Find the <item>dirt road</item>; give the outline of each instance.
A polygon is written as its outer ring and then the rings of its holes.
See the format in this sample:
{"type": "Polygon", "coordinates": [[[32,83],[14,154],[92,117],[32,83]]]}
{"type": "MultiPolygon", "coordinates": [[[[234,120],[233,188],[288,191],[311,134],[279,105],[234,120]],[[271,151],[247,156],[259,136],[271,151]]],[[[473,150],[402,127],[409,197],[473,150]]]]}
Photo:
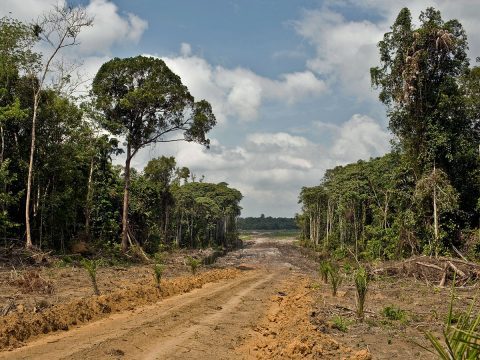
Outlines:
{"type": "Polygon", "coordinates": [[[280,292],[282,283],[295,274],[298,276],[309,271],[308,264],[297,251],[290,249],[289,240],[279,240],[275,243],[267,239],[257,238],[246,247],[218,260],[218,266],[237,267],[244,270],[242,275],[236,278],[207,284],[188,293],[171,297],[157,303],[110,316],[101,320],[63,332],[42,336],[24,346],[8,352],[0,353],[0,359],[101,359],[105,358],[132,359],[211,359],[248,358],[249,354],[240,354],[234,350],[252,335],[252,330],[267,311],[270,304],[270,298],[280,292]]]}

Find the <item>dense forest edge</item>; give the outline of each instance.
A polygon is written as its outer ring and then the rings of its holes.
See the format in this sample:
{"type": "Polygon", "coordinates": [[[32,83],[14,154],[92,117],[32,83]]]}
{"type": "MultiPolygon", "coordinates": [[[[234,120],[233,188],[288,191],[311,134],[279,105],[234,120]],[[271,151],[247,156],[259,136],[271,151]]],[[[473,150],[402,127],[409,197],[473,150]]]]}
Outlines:
{"type": "Polygon", "coordinates": [[[263,213],[260,217],[239,217],[237,220],[237,224],[238,230],[298,230],[298,227],[294,218],[265,216],[263,213]]]}
{"type": "Polygon", "coordinates": [[[175,158],[162,156],[150,160],[142,172],[131,167],[131,161],[141,149],[152,144],[179,141],[195,142],[209,147],[207,133],[215,126],[216,120],[209,103],[204,100],[196,101],[178,77],[159,59],[151,57],[115,58],[102,65],[86,94],[78,90],[87,80],[74,76],[79,64],[66,66],[62,53],[78,44],[78,35],[94,22],[82,7],[56,7],[32,24],[24,23],[10,17],[0,18],[0,244],[7,255],[13,248],[24,247],[32,251],[52,251],[59,254],[72,253],[134,254],[144,258],[159,251],[183,247],[233,247],[237,242],[236,218],[240,215],[242,194],[225,183],[208,183],[185,167],[177,166],[175,158]],[[120,154],[125,161],[122,167],[111,160],[120,154]]]}
{"type": "Polygon", "coordinates": [[[466,52],[468,48],[467,34],[458,20],[443,20],[439,11],[429,7],[419,16],[419,26],[415,27],[409,9],[403,8],[390,30],[378,44],[380,65],[371,69],[372,88],[379,89],[379,99],[386,106],[390,129],[393,135],[391,152],[381,157],[336,167],[327,171],[317,186],[302,188],[299,199],[303,211],[295,216],[302,233],[302,238],[306,245],[335,254],[339,258],[352,255],[357,259],[401,259],[415,254],[460,256],[479,260],[480,253],[480,66],[471,66],[466,52]]]}

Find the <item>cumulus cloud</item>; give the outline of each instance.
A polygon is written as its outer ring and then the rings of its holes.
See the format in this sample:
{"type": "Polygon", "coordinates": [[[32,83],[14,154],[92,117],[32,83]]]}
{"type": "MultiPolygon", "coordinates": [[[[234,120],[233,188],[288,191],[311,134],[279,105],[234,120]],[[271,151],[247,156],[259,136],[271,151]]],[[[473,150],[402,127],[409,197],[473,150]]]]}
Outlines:
{"type": "Polygon", "coordinates": [[[61,6],[65,4],[65,0],[24,0],[20,1],[16,0],[2,0],[0,7],[0,15],[3,16],[9,15],[20,20],[28,22],[34,20],[43,13],[50,10],[52,6],[57,4],[61,6]]]}
{"type": "Polygon", "coordinates": [[[386,153],[390,147],[389,141],[391,136],[381,128],[380,125],[371,118],[365,115],[355,114],[350,120],[339,126],[336,132],[338,137],[336,139],[331,149],[331,153],[335,159],[345,162],[352,162],[361,159],[367,159],[372,156],[377,156],[386,153]]]}
{"type": "Polygon", "coordinates": [[[268,101],[277,101],[287,103],[291,105],[308,98],[322,95],[328,90],[324,81],[315,76],[310,70],[282,74],[276,79],[261,76],[248,69],[240,67],[230,68],[212,65],[203,58],[193,54],[190,44],[182,43],[180,55],[174,56],[161,57],[172,70],[181,77],[182,81],[196,98],[204,98],[210,102],[219,122],[224,124],[228,118],[234,118],[243,121],[251,121],[257,119],[262,104],[268,101]]]}
{"type": "Polygon", "coordinates": [[[94,18],[94,26],[85,29],[78,38],[81,43],[79,50],[84,54],[109,54],[112,46],[127,43],[137,43],[148,26],[147,22],[134,14],[128,13],[124,15],[120,14],[118,7],[112,2],[108,0],[91,0],[86,9],[87,13],[94,18]]]}
{"type": "Polygon", "coordinates": [[[347,92],[363,98],[372,94],[369,84],[369,68],[377,63],[376,45],[383,35],[383,27],[368,21],[349,21],[342,15],[326,8],[315,10],[305,11],[302,19],[294,23],[295,28],[298,33],[312,44],[316,50],[316,56],[308,60],[306,66],[317,74],[328,76],[331,82],[339,82],[347,92]]]}

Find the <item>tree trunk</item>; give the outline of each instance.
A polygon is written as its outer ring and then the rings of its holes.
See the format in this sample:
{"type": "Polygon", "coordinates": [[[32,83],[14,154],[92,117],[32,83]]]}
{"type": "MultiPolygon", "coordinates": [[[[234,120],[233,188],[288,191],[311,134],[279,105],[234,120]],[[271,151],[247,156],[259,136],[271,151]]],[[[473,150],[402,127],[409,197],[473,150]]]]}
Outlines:
{"type": "Polygon", "coordinates": [[[127,144],[127,156],[125,165],[124,176],[124,195],[123,204],[122,223],[121,246],[123,252],[127,251],[128,247],[128,216],[129,196],[130,174],[131,150],[130,144],[127,144]]]}
{"type": "Polygon", "coordinates": [[[182,228],[183,216],[183,212],[181,212],[180,217],[180,221],[179,225],[177,238],[176,243],[177,249],[180,245],[180,244],[182,237],[182,228]]]}
{"type": "Polygon", "coordinates": [[[39,91],[34,96],[33,112],[32,121],[31,138],[30,153],[28,173],[27,182],[27,188],[25,210],[26,241],[26,248],[32,248],[33,246],[31,234],[30,219],[30,211],[31,189],[32,185],[33,165],[35,148],[36,128],[36,124],[37,112],[39,100],[39,91]]]}
{"type": "Polygon", "coordinates": [[[164,229],[165,243],[168,244],[169,242],[169,234],[168,230],[169,222],[169,216],[168,207],[166,207],[165,212],[165,224],[164,229]]]}
{"type": "Polygon", "coordinates": [[[329,239],[331,223],[332,223],[331,212],[332,212],[331,207],[330,199],[327,200],[327,205],[326,224],[326,234],[325,249],[328,248],[329,244],[329,239]]]}
{"type": "Polygon", "coordinates": [[[91,209],[92,205],[93,189],[93,176],[94,162],[94,158],[92,157],[90,165],[89,176],[87,186],[87,195],[85,213],[85,233],[88,239],[90,239],[90,231],[91,209]]]}
{"type": "Polygon", "coordinates": [[[314,237],[313,231],[314,233],[313,227],[313,223],[312,214],[309,214],[309,230],[310,228],[309,234],[310,242],[313,242],[313,235],[314,237]]]}
{"type": "Polygon", "coordinates": [[[354,229],[355,247],[355,259],[358,259],[358,228],[357,224],[356,215],[355,206],[353,206],[353,221],[354,229]]]}
{"type": "Polygon", "coordinates": [[[1,145],[0,156],[0,164],[4,163],[3,162],[4,153],[5,147],[4,130],[2,125],[0,128],[1,145]]]}
{"type": "Polygon", "coordinates": [[[388,229],[387,228],[388,223],[387,225],[388,206],[388,192],[385,192],[385,198],[384,215],[384,229],[388,229]]]}
{"type": "Polygon", "coordinates": [[[434,245],[435,255],[437,258],[438,254],[438,241],[439,237],[438,220],[437,206],[436,195],[436,185],[434,182],[433,195],[433,203],[434,215],[434,245]]]}

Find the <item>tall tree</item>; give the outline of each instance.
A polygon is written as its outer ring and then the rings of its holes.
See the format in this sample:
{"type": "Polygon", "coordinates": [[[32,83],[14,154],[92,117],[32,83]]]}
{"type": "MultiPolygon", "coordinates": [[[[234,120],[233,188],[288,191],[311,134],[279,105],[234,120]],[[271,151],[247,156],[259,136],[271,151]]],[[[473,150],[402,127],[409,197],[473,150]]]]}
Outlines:
{"type": "Polygon", "coordinates": [[[162,60],[150,57],[136,56],[138,57],[121,59],[116,58],[102,65],[94,79],[92,90],[97,106],[103,113],[105,117],[104,128],[114,134],[125,137],[126,143],[126,156],[124,174],[124,195],[122,217],[122,250],[128,250],[128,213],[131,160],[139,150],[152,143],[179,141],[183,140],[197,142],[208,147],[210,143],[205,134],[217,123],[210,105],[206,100],[195,102],[193,97],[182,83],[180,77],[173,73],[162,60]]]}
{"type": "Polygon", "coordinates": [[[83,28],[92,25],[92,20],[87,14],[85,9],[80,7],[57,6],[40,18],[40,19],[34,26],[32,31],[38,36],[40,40],[51,46],[50,50],[45,57],[45,62],[40,66],[32,66],[29,70],[29,76],[32,80],[33,100],[30,153],[27,181],[25,209],[26,241],[26,247],[29,248],[33,246],[31,233],[30,220],[32,180],[36,140],[36,124],[41,95],[45,87],[48,73],[51,71],[54,60],[60,51],[64,48],[78,44],[77,38],[83,28]]]}
{"type": "Polygon", "coordinates": [[[387,105],[390,129],[398,137],[400,145],[407,155],[419,177],[435,163],[440,167],[445,168],[454,156],[455,148],[459,133],[464,134],[471,129],[470,119],[462,114],[461,104],[457,100],[460,94],[457,79],[468,70],[467,45],[466,35],[460,23],[456,20],[444,21],[439,11],[429,7],[419,16],[420,26],[416,30],[412,24],[410,11],[405,7],[400,12],[390,31],[385,34],[383,39],[379,44],[381,66],[371,69],[372,85],[380,88],[380,100],[387,105]]]}

